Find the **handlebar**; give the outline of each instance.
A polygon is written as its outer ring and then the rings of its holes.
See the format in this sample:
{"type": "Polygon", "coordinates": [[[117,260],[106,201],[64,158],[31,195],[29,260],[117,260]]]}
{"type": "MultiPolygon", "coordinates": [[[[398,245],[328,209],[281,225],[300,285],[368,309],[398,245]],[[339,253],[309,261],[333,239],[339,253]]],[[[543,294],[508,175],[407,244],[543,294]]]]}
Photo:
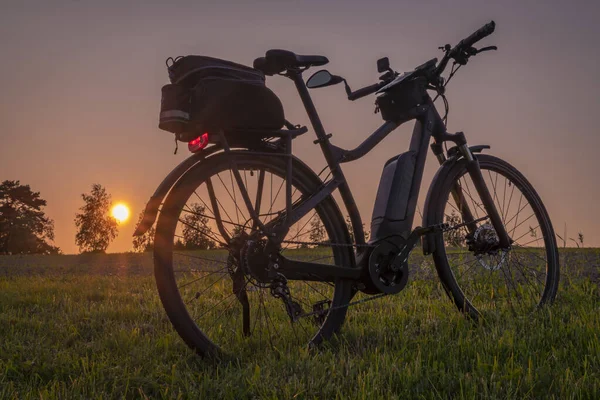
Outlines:
{"type": "Polygon", "coordinates": [[[348,100],[354,101],[355,100],[376,92],[378,90],[386,84],[389,83],[384,81],[385,82],[382,82],[367,86],[363,88],[357,90],[348,94],[348,100]]]}
{"type": "MultiPolygon", "coordinates": [[[[435,69],[433,75],[438,77],[442,74],[450,59],[455,59],[458,63],[465,64],[468,57],[479,53],[472,46],[479,41],[495,32],[495,22],[491,21],[466,38],[462,40],[453,48],[446,44],[446,54],[435,69]]],[[[352,92],[348,93],[348,100],[353,101],[376,92],[381,88],[390,82],[390,79],[382,82],[370,85],[352,92]]],[[[496,46],[489,46],[479,50],[479,51],[496,50],[496,46]]],[[[349,86],[346,91],[350,91],[349,86]]]]}
{"type": "Polygon", "coordinates": [[[455,58],[464,58],[463,54],[477,42],[490,35],[495,31],[495,22],[493,20],[475,32],[468,37],[462,40],[453,48],[446,44],[446,54],[435,69],[434,76],[440,76],[446,67],[450,59],[455,58]]]}
{"type": "Polygon", "coordinates": [[[473,46],[477,42],[490,35],[494,32],[495,28],[495,22],[491,20],[491,22],[485,25],[481,28],[472,34],[468,37],[462,40],[455,48],[459,48],[459,47],[464,49],[473,46]]]}

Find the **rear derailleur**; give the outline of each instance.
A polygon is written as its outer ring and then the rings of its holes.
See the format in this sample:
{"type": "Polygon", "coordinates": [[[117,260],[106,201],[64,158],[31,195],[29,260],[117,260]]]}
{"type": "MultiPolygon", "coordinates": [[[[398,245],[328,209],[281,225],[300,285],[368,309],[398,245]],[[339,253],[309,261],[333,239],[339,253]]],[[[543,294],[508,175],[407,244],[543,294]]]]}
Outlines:
{"type": "Polygon", "coordinates": [[[301,305],[292,298],[289,288],[287,285],[287,279],[283,275],[278,273],[271,283],[270,288],[271,295],[275,298],[281,299],[284,305],[291,322],[295,322],[302,316],[303,312],[301,305]]]}
{"type": "Polygon", "coordinates": [[[326,299],[315,303],[312,307],[312,312],[306,313],[303,310],[301,305],[294,300],[287,285],[287,279],[282,274],[278,274],[271,283],[270,287],[271,295],[275,298],[281,299],[292,323],[296,322],[301,318],[312,316],[313,322],[318,326],[323,324],[331,306],[331,300],[326,299]]]}

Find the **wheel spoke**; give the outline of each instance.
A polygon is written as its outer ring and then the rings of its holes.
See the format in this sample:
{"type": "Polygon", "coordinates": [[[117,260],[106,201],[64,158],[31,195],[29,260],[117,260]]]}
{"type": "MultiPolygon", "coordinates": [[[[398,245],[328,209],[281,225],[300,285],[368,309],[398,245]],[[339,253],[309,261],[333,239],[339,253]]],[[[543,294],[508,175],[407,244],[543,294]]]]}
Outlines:
{"type": "Polygon", "coordinates": [[[522,225],[526,222],[532,217],[535,216],[535,213],[533,213],[530,215],[525,219],[521,221],[518,225],[513,228],[512,232],[514,233],[517,228],[522,225]]]}
{"type": "Polygon", "coordinates": [[[504,184],[503,195],[502,208],[501,206],[502,214],[502,220],[504,223],[505,219],[506,218],[504,218],[506,210],[505,211],[506,199],[506,194],[507,180],[508,179],[504,178],[504,184]]]}
{"type": "Polygon", "coordinates": [[[223,264],[227,264],[225,261],[214,259],[203,257],[198,256],[196,255],[192,255],[185,253],[175,253],[174,251],[173,255],[177,255],[184,256],[190,258],[197,259],[205,261],[213,262],[223,264]]]}
{"type": "MultiPolygon", "coordinates": [[[[197,292],[194,297],[194,300],[199,298],[203,294],[217,283],[220,280],[216,280],[207,287],[201,292],[197,292]]],[[[207,275],[196,279],[192,281],[178,286],[178,289],[181,289],[185,287],[195,283],[201,280],[206,278],[208,275],[207,275]]],[[[209,275],[213,275],[218,272],[214,272],[216,273],[209,274],[209,275]]]]}
{"type": "MultiPolygon", "coordinates": [[[[509,181],[505,178],[508,182],[509,186],[512,186],[511,192],[509,198],[509,199],[505,212],[505,216],[508,215],[514,192],[516,186],[509,181]]],[[[508,222],[507,222],[505,218],[503,221],[506,228],[508,222]]]]}
{"type": "Polygon", "coordinates": [[[464,275],[465,275],[472,270],[473,267],[477,265],[478,261],[476,259],[470,260],[472,261],[462,263],[458,265],[455,265],[454,268],[458,268],[458,267],[463,265],[467,265],[470,266],[457,277],[459,279],[464,275]]]}
{"type": "Polygon", "coordinates": [[[211,212],[213,220],[214,218],[215,220],[215,215],[213,211],[210,208],[198,194],[196,190],[195,189],[194,194],[199,201],[200,199],[200,201],[205,208],[207,210],[211,212]]]}
{"type": "MultiPolygon", "coordinates": [[[[260,216],[260,212],[262,200],[265,173],[264,169],[261,169],[258,178],[256,195],[254,209],[255,207],[256,215],[260,216]]],[[[254,221],[252,226],[252,230],[256,228],[256,221],[254,221]]]]}
{"type": "Polygon", "coordinates": [[[505,223],[505,226],[508,226],[516,217],[515,225],[515,227],[518,221],[518,216],[522,210],[526,208],[529,205],[527,204],[523,205],[523,207],[521,207],[522,202],[523,198],[523,194],[521,194],[517,208],[517,211],[515,215],[509,220],[505,223]]]}
{"type": "MultiPolygon", "coordinates": [[[[520,236],[516,239],[513,239],[513,242],[516,243],[526,235],[528,234],[532,234],[532,231],[534,231],[541,226],[537,225],[536,227],[532,228],[531,227],[529,231],[527,231],[520,236]]],[[[537,240],[539,240],[539,238],[534,239],[537,240]]],[[[530,243],[532,242],[527,242],[530,243]]],[[[522,246],[524,246],[523,244],[522,246]]]]}
{"type": "Polygon", "coordinates": [[[209,194],[211,203],[213,206],[213,212],[217,220],[218,227],[223,236],[231,237],[231,232],[228,231],[222,223],[222,219],[220,215],[220,209],[223,209],[227,218],[231,221],[232,219],[228,213],[226,208],[224,208],[219,199],[216,195],[213,186],[212,181],[209,177],[206,182],[207,190],[209,194]]]}
{"type": "Polygon", "coordinates": [[[317,215],[315,210],[315,213],[309,218],[307,220],[301,228],[297,231],[296,235],[292,237],[289,241],[293,241],[297,240],[298,236],[299,236],[301,231],[307,226],[315,215],[317,215]]]}
{"type": "MultiPolygon", "coordinates": [[[[234,184],[233,179],[231,176],[230,179],[233,195],[231,193],[227,187],[227,186],[223,181],[219,174],[216,175],[222,184],[224,189],[225,189],[233,203],[235,207],[236,219],[238,224],[240,224],[239,214],[242,214],[244,220],[248,220],[243,216],[243,213],[239,207],[237,202],[236,200],[234,184]]],[[[231,170],[229,170],[230,174],[232,174],[231,170]]]]}
{"type": "MultiPolygon", "coordinates": [[[[198,213],[191,210],[187,206],[181,211],[189,214],[198,216],[212,220],[217,221],[217,218],[202,213],[198,213]]],[[[222,218],[219,220],[223,223],[231,225],[235,227],[244,228],[246,225],[236,223],[232,221],[223,219],[222,218]]]]}
{"type": "Polygon", "coordinates": [[[477,212],[477,208],[481,210],[486,215],[486,211],[482,204],[483,203],[478,203],[473,197],[470,192],[468,184],[466,184],[466,177],[465,179],[465,183],[464,187],[466,188],[466,192],[471,201],[473,206],[476,213],[476,218],[478,219],[479,217],[477,212]]]}
{"type": "MultiPolygon", "coordinates": [[[[532,284],[527,275],[528,275],[525,271],[526,267],[522,264],[518,258],[516,258],[516,263],[515,265],[525,280],[527,284],[526,287],[530,288],[530,292],[533,288],[533,296],[534,298],[539,297],[541,296],[541,292],[535,289],[534,285],[532,284]]],[[[533,274],[536,279],[540,284],[542,288],[546,285],[542,282],[541,282],[537,276],[537,274],[533,274]]]]}
{"type": "Polygon", "coordinates": [[[218,243],[222,246],[226,246],[227,244],[210,234],[205,230],[199,228],[181,219],[179,219],[179,223],[180,222],[184,225],[196,231],[210,239],[217,243],[218,243]]]}

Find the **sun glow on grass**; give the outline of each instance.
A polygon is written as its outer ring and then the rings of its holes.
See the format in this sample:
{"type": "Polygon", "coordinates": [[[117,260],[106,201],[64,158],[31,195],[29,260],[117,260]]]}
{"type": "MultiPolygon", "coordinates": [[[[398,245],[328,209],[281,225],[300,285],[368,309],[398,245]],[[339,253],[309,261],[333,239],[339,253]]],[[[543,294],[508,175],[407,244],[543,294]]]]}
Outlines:
{"type": "Polygon", "coordinates": [[[112,207],[111,214],[119,223],[121,223],[125,222],[129,218],[130,212],[128,206],[123,203],[119,203],[112,207]]]}

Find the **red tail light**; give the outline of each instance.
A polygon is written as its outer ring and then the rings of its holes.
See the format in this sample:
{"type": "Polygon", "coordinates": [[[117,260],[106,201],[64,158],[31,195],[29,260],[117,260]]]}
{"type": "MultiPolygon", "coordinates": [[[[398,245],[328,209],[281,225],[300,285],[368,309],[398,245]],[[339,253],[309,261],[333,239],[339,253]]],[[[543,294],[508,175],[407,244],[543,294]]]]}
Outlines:
{"type": "Polygon", "coordinates": [[[207,146],[209,141],[209,137],[208,133],[204,133],[200,136],[199,136],[188,143],[188,148],[190,152],[194,153],[199,151],[203,149],[207,146]]]}

